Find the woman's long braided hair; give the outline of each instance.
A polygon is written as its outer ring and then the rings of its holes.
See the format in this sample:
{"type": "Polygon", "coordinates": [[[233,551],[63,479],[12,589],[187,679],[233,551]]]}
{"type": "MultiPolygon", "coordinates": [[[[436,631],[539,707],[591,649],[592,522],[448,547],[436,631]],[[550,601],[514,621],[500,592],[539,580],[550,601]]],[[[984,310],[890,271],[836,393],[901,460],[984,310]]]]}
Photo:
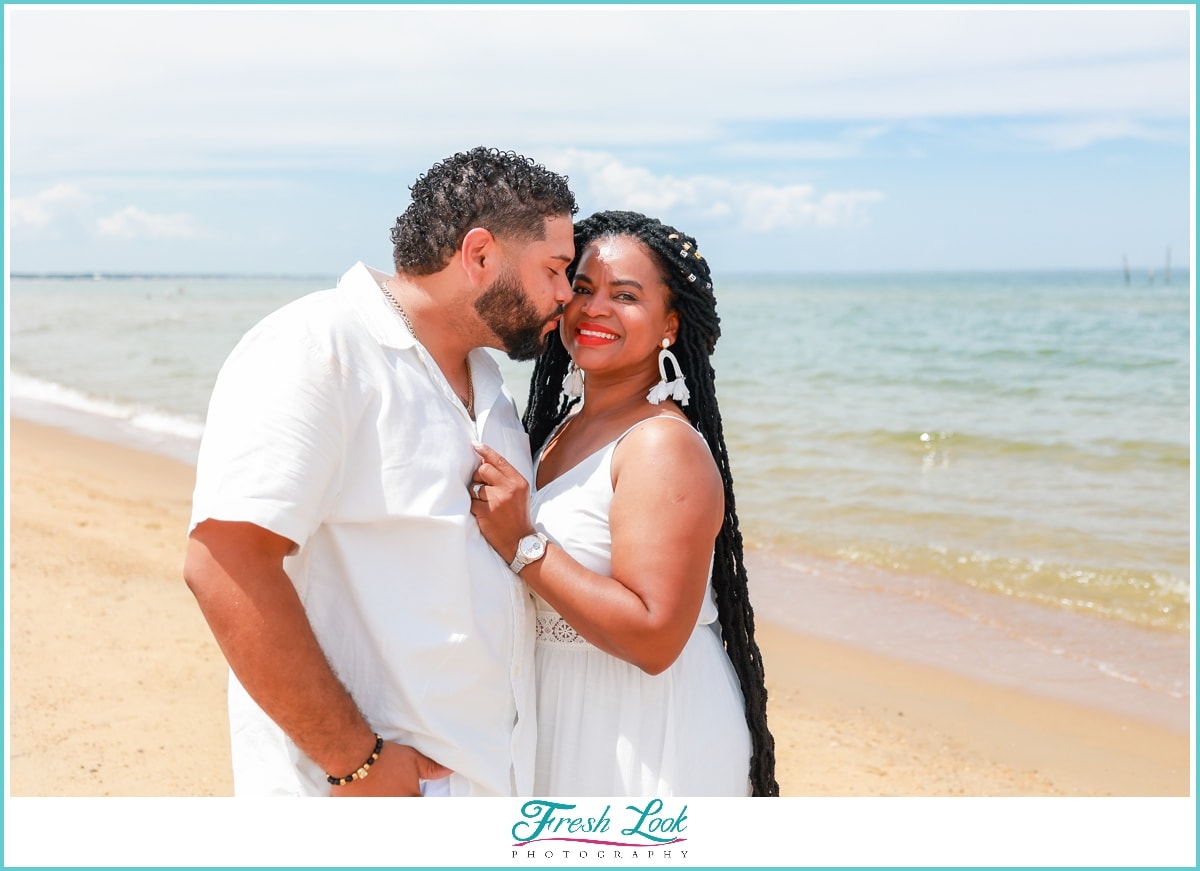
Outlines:
{"type": "MultiPolygon", "coordinates": [[[[681,410],[705,438],[719,470],[724,486],[724,519],[715,544],[712,580],[725,648],[740,681],[753,747],[750,772],[754,796],[778,796],[779,788],[775,775],[774,739],[768,728],[763,663],[754,636],[754,623],[733,488],[733,483],[715,390],[715,374],[710,362],[720,331],[709,267],[697,250],[695,239],[653,218],[629,211],[599,212],[575,225],[576,256],[566,272],[572,282],[580,259],[587,246],[597,239],[618,236],[635,238],[651,252],[670,291],[669,306],[679,314],[679,325],[675,344],[671,347],[687,380],[691,400],[681,410]]],[[[535,453],[578,401],[564,396],[561,387],[570,359],[556,330],[547,349],[535,363],[524,421],[535,453]]]]}

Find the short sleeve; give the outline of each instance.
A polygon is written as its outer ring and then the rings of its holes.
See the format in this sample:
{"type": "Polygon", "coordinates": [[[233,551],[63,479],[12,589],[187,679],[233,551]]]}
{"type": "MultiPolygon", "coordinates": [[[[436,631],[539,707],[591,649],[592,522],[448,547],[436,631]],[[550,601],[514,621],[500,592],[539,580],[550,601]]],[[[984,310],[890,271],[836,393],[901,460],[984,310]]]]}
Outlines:
{"type": "Polygon", "coordinates": [[[197,476],[189,531],[207,519],[250,522],[290,540],[301,547],[327,514],[339,488],[345,452],[345,405],[348,399],[341,366],[329,343],[306,331],[272,323],[270,317],[245,336],[222,367],[214,387],[197,462],[197,476]]]}

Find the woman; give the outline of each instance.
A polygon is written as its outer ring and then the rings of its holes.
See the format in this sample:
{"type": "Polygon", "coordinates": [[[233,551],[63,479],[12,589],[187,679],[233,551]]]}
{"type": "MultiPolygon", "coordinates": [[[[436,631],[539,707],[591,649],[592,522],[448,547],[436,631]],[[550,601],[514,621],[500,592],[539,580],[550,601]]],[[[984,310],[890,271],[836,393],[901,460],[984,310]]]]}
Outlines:
{"type": "Polygon", "coordinates": [[[472,509],[487,540],[526,581],[537,599],[538,750],[534,792],[539,795],[778,795],[761,660],[756,643],[729,467],[709,358],[720,335],[710,275],[693,239],[654,219],[630,212],[601,212],[575,227],[576,258],[567,271],[575,291],[550,346],[535,365],[525,422],[536,458],[534,492],[503,458],[484,446],[472,489],[472,509]]]}

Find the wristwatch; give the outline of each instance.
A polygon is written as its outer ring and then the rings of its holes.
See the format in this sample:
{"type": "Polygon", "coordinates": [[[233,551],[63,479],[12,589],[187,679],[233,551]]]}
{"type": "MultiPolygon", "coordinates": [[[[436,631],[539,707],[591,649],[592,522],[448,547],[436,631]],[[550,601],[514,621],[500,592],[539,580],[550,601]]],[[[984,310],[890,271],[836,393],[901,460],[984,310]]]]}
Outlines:
{"type": "Polygon", "coordinates": [[[526,566],[542,558],[546,552],[547,536],[538,532],[523,537],[519,541],[515,558],[509,565],[511,571],[518,573],[526,566]]]}

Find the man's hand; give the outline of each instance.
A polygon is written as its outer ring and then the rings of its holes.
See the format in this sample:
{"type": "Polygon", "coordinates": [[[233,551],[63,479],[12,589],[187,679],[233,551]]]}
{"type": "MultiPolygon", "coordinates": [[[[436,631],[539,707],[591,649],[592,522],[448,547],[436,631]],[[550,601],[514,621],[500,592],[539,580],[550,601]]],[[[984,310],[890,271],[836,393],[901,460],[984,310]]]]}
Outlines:
{"type": "Polygon", "coordinates": [[[370,768],[367,778],[355,780],[346,785],[332,787],[331,797],[386,796],[421,796],[419,780],[431,780],[448,776],[452,770],[434,761],[407,745],[385,742],[377,760],[370,768]]]}

